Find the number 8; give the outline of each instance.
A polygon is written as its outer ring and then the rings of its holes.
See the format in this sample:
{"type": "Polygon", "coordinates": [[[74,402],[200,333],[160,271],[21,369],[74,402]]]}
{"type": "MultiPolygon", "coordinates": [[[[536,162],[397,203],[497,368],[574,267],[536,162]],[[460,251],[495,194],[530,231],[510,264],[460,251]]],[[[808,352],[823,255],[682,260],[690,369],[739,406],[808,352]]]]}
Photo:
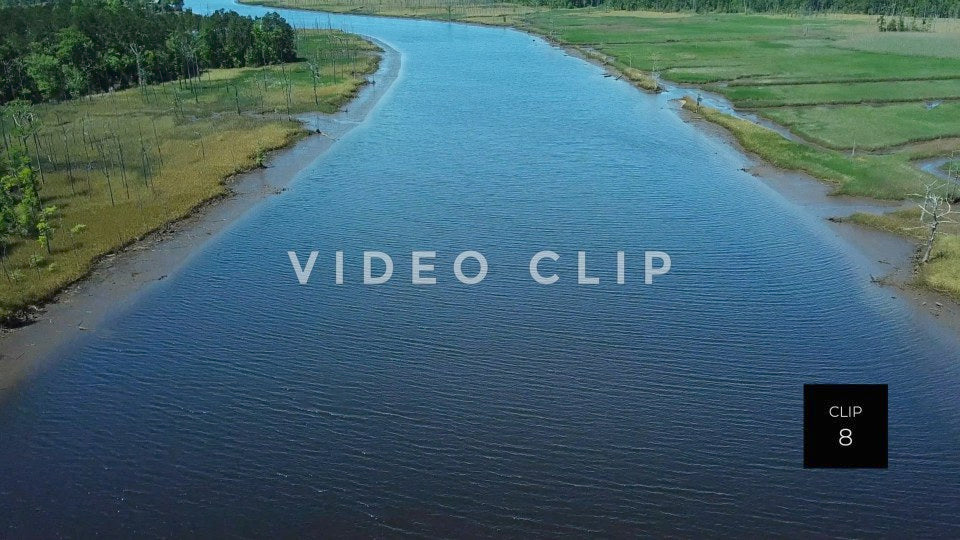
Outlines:
{"type": "Polygon", "coordinates": [[[840,437],[839,440],[839,444],[844,447],[847,447],[853,444],[852,430],[847,428],[842,428],[839,433],[840,437]]]}

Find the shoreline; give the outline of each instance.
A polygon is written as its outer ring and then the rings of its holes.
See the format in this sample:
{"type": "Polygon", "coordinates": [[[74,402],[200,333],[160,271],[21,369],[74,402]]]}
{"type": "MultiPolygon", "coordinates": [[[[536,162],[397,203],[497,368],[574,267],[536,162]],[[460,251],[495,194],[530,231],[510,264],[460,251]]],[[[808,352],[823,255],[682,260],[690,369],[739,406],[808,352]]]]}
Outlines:
{"type": "MultiPolygon", "coordinates": [[[[929,315],[935,323],[960,336],[960,301],[947,293],[924,287],[915,283],[914,267],[919,246],[914,240],[888,231],[866,227],[846,220],[855,212],[888,212],[915,206],[911,200],[899,201],[831,194],[832,185],[805,172],[778,167],[743,147],[729,130],[706,119],[693,116],[678,106],[675,111],[684,122],[695,125],[705,133],[734,148],[753,164],[743,170],[762,181],[792,203],[802,205],[812,214],[828,222],[836,234],[846,239],[853,248],[886,266],[874,267],[868,278],[878,286],[895,288],[903,299],[909,302],[915,312],[929,315]],[[843,210],[845,214],[814,212],[828,208],[843,210]],[[894,249],[889,251],[877,249],[882,244],[894,249]]],[[[670,101],[681,100],[692,91],[701,92],[708,106],[719,107],[722,111],[776,132],[788,140],[813,144],[798,137],[785,127],[750,113],[739,111],[726,99],[695,86],[671,83],[649,74],[657,84],[655,91],[647,88],[614,65],[612,57],[575,45],[564,43],[524,26],[508,26],[514,29],[540,38],[573,56],[597,66],[645,94],[662,97],[670,101]]],[[[950,158],[930,158],[913,162],[916,168],[950,181],[947,174],[933,168],[949,162],[950,158]]]]}
{"type": "Polygon", "coordinates": [[[872,285],[889,290],[904,302],[913,317],[933,324],[960,337],[960,304],[947,294],[925,288],[914,283],[914,265],[918,247],[915,240],[886,231],[862,226],[846,221],[847,216],[856,212],[870,211],[875,212],[892,211],[912,205],[909,201],[892,201],[832,194],[831,185],[803,172],[786,170],[771,164],[741,146],[732,133],[720,126],[687,112],[678,106],[676,112],[684,121],[695,125],[719,143],[735,148],[751,165],[741,169],[778,194],[792,206],[800,207],[805,214],[820,222],[857,252],[853,254],[864,269],[866,287],[872,285]]]}
{"type": "MultiPolygon", "coordinates": [[[[677,105],[675,112],[684,122],[697,126],[705,135],[734,148],[749,161],[750,166],[742,169],[776,192],[792,205],[801,206],[808,215],[818,218],[848,245],[857,251],[856,255],[867,269],[866,284],[891,289],[909,308],[914,319],[935,324],[941,329],[960,337],[960,302],[948,294],[916,284],[914,268],[919,247],[914,240],[891,232],[850,223],[846,218],[856,212],[888,212],[914,206],[910,200],[897,201],[832,194],[833,185],[804,172],[785,169],[772,164],[742,146],[729,130],[706,119],[694,116],[677,105]]],[[[540,38],[569,54],[600,68],[645,94],[664,98],[668,103],[680,100],[691,91],[699,91],[735,116],[772,130],[789,140],[801,140],[784,126],[738,110],[724,98],[702,90],[695,86],[670,83],[649,74],[657,84],[657,89],[648,89],[615,66],[610,57],[579,46],[561,42],[525,26],[505,26],[540,38]]],[[[915,163],[918,169],[925,170],[942,160],[921,160],[915,163]]]]}
{"type": "MultiPolygon", "coordinates": [[[[384,49],[380,65],[354,99],[335,115],[308,114],[297,117],[310,133],[290,146],[271,152],[265,167],[241,173],[226,180],[228,194],[203,203],[195,212],[98,261],[86,277],[69,286],[44,305],[32,323],[0,333],[0,397],[48,363],[56,351],[76,341],[128,307],[160,281],[182,269],[195,254],[265,198],[281,193],[309,163],[365,118],[387,92],[400,71],[400,53],[371,36],[363,36],[384,49]]],[[[906,203],[831,195],[831,185],[802,172],[781,169],[743,148],[725,128],[676,109],[676,113],[685,122],[696,125],[708,137],[737,149],[750,165],[742,169],[813,218],[820,221],[854,250],[872,284],[889,288],[911,308],[912,315],[960,335],[960,304],[948,295],[912,284],[915,244],[912,240],[887,232],[833,220],[857,211],[892,211],[906,203]]],[[[535,36],[577,58],[598,66],[647,95],[660,96],[669,103],[677,99],[676,93],[695,89],[660,81],[664,86],[652,91],[616,67],[609,59],[601,58],[576,45],[565,44],[522,25],[446,20],[411,16],[344,13],[355,16],[416,19],[510,29],[535,36]]],[[[268,3],[240,2],[244,4],[281,8],[268,3]]],[[[316,13],[323,11],[298,8],[282,8],[316,13]]]]}
{"type": "Polygon", "coordinates": [[[187,216],[168,223],[116,253],[106,255],[95,263],[88,274],[59,292],[36,313],[31,322],[0,333],[0,399],[47,366],[58,351],[78,341],[86,334],[95,334],[103,323],[122,312],[161,281],[183,269],[192,257],[260,203],[268,198],[282,193],[309,164],[365,119],[388,92],[399,75],[401,61],[399,52],[380,41],[366,36],[383,50],[377,71],[368,76],[356,96],[335,114],[309,113],[296,117],[309,134],[285,147],[270,152],[264,166],[234,175],[224,180],[226,194],[203,202],[187,216]]]}

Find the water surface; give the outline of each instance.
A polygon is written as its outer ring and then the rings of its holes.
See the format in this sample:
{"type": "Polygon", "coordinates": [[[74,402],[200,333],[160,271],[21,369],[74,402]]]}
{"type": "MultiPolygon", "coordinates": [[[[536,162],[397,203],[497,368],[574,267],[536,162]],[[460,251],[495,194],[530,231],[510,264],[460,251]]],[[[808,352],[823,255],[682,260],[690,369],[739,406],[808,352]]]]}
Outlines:
{"type": "MultiPolygon", "coordinates": [[[[205,245],[183,270],[152,287],[137,302],[78,344],[0,409],[0,530],[3,536],[173,535],[374,534],[519,535],[740,534],[760,530],[783,534],[863,535],[890,531],[915,535],[960,536],[960,372],[957,340],[914,318],[904,301],[869,283],[865,260],[823,223],[741,170],[747,158],[680,120],[664,97],[648,96],[530,35],[499,28],[282,11],[297,26],[330,25],[381,39],[401,53],[401,76],[370,116],[306,169],[286,193],[271,199],[205,245]],[[890,470],[802,470],[802,383],[889,383],[890,387],[890,470]],[[393,281],[377,288],[359,285],[363,249],[388,251],[397,263],[393,281]],[[481,250],[490,262],[490,274],[478,287],[458,285],[450,267],[458,251],[481,250]],[[535,286],[526,271],[530,255],[543,248],[561,253],[556,286],[535,286]],[[410,250],[437,250],[437,286],[410,285],[410,250]],[[642,251],[669,251],[675,269],[650,287],[642,285],[642,251]],[[285,250],[322,251],[310,285],[298,286],[285,250]],[[586,250],[600,286],[576,286],[576,250],[586,250]],[[333,254],[346,252],[346,284],[333,285],[333,254]],[[615,251],[627,251],[627,285],[615,285],[615,251]]],[[[189,2],[198,12],[225,7],[256,14],[266,10],[219,1],[189,2]]]]}

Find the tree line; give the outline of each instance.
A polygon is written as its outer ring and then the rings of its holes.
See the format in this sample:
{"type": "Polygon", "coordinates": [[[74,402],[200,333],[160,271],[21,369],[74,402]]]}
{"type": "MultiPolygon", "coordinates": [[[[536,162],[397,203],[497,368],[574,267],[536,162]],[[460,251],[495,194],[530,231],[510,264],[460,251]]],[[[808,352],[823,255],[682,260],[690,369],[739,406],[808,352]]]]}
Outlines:
{"type": "Polygon", "coordinates": [[[294,29],[275,12],[256,19],[223,10],[204,17],[181,9],[179,0],[154,3],[138,0],[57,0],[51,3],[0,6],[0,104],[19,98],[35,102],[75,98],[88,94],[196,76],[203,68],[257,66],[293,61],[297,58],[294,29]]]}
{"type": "Polygon", "coordinates": [[[718,12],[826,13],[832,12],[919,17],[960,17],[960,3],[956,0],[518,0],[521,4],[571,8],[604,6],[617,9],[634,10],[718,12]]]}

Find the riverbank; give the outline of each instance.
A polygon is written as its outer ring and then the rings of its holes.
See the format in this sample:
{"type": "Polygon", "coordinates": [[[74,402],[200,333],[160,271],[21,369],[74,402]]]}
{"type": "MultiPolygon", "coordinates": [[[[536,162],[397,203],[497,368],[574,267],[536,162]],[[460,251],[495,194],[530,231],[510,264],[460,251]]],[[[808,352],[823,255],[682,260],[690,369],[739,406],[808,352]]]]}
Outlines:
{"type": "MultiPolygon", "coordinates": [[[[710,107],[698,105],[693,97],[682,98],[682,108],[695,116],[726,129],[744,150],[784,170],[802,171],[833,186],[832,194],[862,196],[864,187],[848,188],[851,184],[860,181],[884,186],[884,191],[874,195],[871,199],[888,200],[903,200],[907,198],[895,196],[913,187],[917,193],[924,191],[909,182],[903,183],[903,176],[897,176],[894,182],[886,180],[897,171],[896,163],[885,163],[872,156],[866,161],[854,162],[828,149],[819,149],[786,139],[774,132],[747,120],[723,113],[710,107]]],[[[942,306],[941,300],[948,300],[955,306],[960,305],[960,227],[948,218],[940,227],[940,235],[934,243],[931,260],[923,265],[917,260],[916,251],[929,233],[922,224],[920,207],[915,203],[908,201],[891,210],[881,213],[863,210],[829,217],[833,222],[853,224],[892,234],[911,242],[914,247],[914,256],[910,257],[914,271],[907,276],[899,272],[897,278],[889,277],[878,281],[903,287],[913,285],[925,288],[940,295],[934,303],[942,306]]]]}
{"type": "MultiPolygon", "coordinates": [[[[622,14],[592,10],[570,10],[538,14],[522,28],[546,35],[560,46],[576,48],[620,75],[624,63],[633,71],[638,65],[670,80],[667,90],[681,98],[704,119],[726,129],[744,150],[786,171],[801,171],[829,184],[834,195],[908,202],[932,183],[945,191],[955,190],[956,179],[942,169],[960,145],[950,111],[960,91],[960,65],[949,47],[940,53],[922,46],[932,39],[960,46],[958,20],[937,20],[935,32],[880,35],[865,16],[804,19],[802,26],[789,18],[762,15],[622,14]],[[850,70],[819,64],[829,58],[850,70]],[[893,40],[901,45],[897,49],[884,45],[893,40]],[[731,61],[735,58],[751,60],[745,64],[731,61]],[[695,103],[702,95],[705,107],[695,103]],[[721,47],[714,40],[728,40],[721,47]]],[[[891,282],[910,289],[916,286],[934,292],[934,305],[960,301],[960,227],[947,223],[935,244],[931,261],[891,282]]],[[[921,214],[911,202],[912,210],[880,214],[863,211],[829,217],[833,221],[871,227],[916,242],[921,214]]]]}
{"type": "Polygon", "coordinates": [[[104,257],[94,264],[87,276],[59,292],[53,300],[35,313],[32,323],[0,335],[0,395],[9,391],[56,356],[55,352],[90,334],[96,334],[105,321],[121,313],[139,297],[150,292],[153,286],[175,274],[205,245],[265,199],[281,194],[303,169],[364,119],[389,90],[400,69],[400,54],[382,42],[377,44],[382,51],[376,72],[366,78],[367,83],[341,111],[331,115],[319,113],[300,114],[296,117],[305,135],[291,146],[263,156],[263,166],[231,176],[224,181],[226,193],[199,206],[183,218],[169,223],[122,250],[104,257]]]}
{"type": "Polygon", "coordinates": [[[606,55],[544,36],[549,42],[604,69],[611,75],[628,81],[642,91],[658,93],[665,92],[676,98],[681,117],[737,148],[754,161],[747,170],[789,200],[829,222],[833,231],[860,251],[861,261],[876,285],[896,288],[910,303],[914,318],[932,316],[952,332],[960,333],[960,250],[958,246],[960,226],[949,223],[943,227],[950,235],[939,241],[935,250],[939,257],[918,268],[917,259],[921,235],[916,226],[920,213],[916,204],[903,196],[916,185],[908,182],[898,187],[883,186],[884,192],[875,191],[889,173],[890,167],[913,174],[933,165],[952,174],[951,160],[940,158],[923,162],[896,160],[887,168],[873,163],[854,163],[830,149],[811,145],[782,126],[753,114],[736,111],[723,97],[704,91],[699,93],[704,105],[698,106],[692,95],[699,91],[694,85],[666,85],[644,73],[645,78],[623,72],[621,64],[606,55]],[[867,185],[850,187],[847,183],[867,179],[867,185]]]}
{"type": "Polygon", "coordinates": [[[934,321],[952,334],[960,334],[960,303],[944,292],[918,285],[915,264],[917,249],[916,238],[877,225],[859,222],[863,219],[874,219],[913,213],[914,202],[885,200],[837,194],[833,185],[803,172],[786,170],[771,164],[742,144],[734,132],[686,108],[681,100],[677,105],[678,113],[686,120],[696,124],[707,133],[726,144],[737,148],[750,162],[743,170],[774,191],[805,214],[814,216],[837,237],[855,249],[847,254],[855,257],[859,265],[874,284],[894,290],[909,308],[909,318],[922,324],[934,321]]]}
{"type": "MultiPolygon", "coordinates": [[[[555,9],[507,4],[462,5],[441,0],[412,7],[404,3],[363,4],[354,0],[240,0],[249,4],[378,16],[433,19],[485,25],[508,26],[540,36],[646,91],[659,92],[667,89],[681,97],[703,94],[715,97],[722,110],[704,109],[704,118],[729,130],[745,150],[786,171],[801,171],[831,185],[836,195],[903,201],[923,192],[927,184],[942,182],[949,175],[944,169],[960,147],[953,111],[960,96],[960,21],[945,18],[932,21],[928,32],[878,32],[873,18],[865,15],[800,17],[766,14],[708,14],[622,11],[599,8],[555,9]]],[[[935,258],[911,277],[898,282],[903,286],[919,286],[937,292],[939,301],[960,302],[960,228],[947,227],[933,249],[935,258]]],[[[829,217],[838,221],[872,227],[914,241],[917,230],[901,227],[903,215],[860,214],[829,217]]]]}
{"type": "Polygon", "coordinates": [[[0,288],[0,325],[13,326],[29,322],[32,312],[66,286],[84,277],[99,258],[117,252],[169,223],[189,215],[197,207],[225,195],[224,178],[259,166],[265,152],[288,146],[306,134],[294,115],[310,111],[333,113],[353,97],[377,64],[376,46],[354,35],[332,31],[302,31],[297,34],[298,53],[304,61],[252,68],[210,69],[183,80],[96,95],[69,101],[34,104],[15,102],[3,107],[3,141],[12,140],[14,120],[28,118],[32,144],[26,145],[31,175],[38,188],[40,204],[50,210],[43,244],[33,237],[16,235],[4,239],[0,288]]]}
{"type": "MultiPolygon", "coordinates": [[[[908,152],[904,155],[867,153],[856,160],[833,149],[810,143],[786,127],[752,113],[736,110],[726,98],[693,85],[665,85],[656,78],[623,65],[615,59],[591,49],[565,43],[543,35],[549,42],[608,71],[611,75],[628,81],[642,91],[658,93],[667,92],[677,98],[686,120],[719,128],[709,130],[760,161],[751,171],[765,178],[790,178],[798,182],[813,180],[827,188],[815,204],[821,208],[833,208],[834,212],[820,217],[844,228],[870,229],[849,232],[846,237],[859,239],[857,246],[891,267],[880,267],[872,280],[879,285],[896,287],[911,298],[914,309],[937,317],[954,331],[960,332],[960,223],[946,223],[941,226],[942,235],[935,244],[931,261],[923,265],[917,264],[922,236],[919,207],[910,198],[923,191],[923,183],[944,180],[943,187],[958,181],[956,162],[949,158],[929,158],[931,151],[924,146],[951,148],[949,141],[934,141],[900,149],[908,152]],[[840,200],[853,198],[867,204],[831,204],[828,199],[840,200]],[[900,249],[878,250],[877,246],[904,246],[911,246],[906,256],[900,249]],[[892,243],[881,241],[878,236],[896,236],[892,243]],[[699,106],[695,94],[703,101],[699,106]]],[[[794,191],[777,189],[785,194],[794,191]]]]}
{"type": "MultiPolygon", "coordinates": [[[[867,256],[863,260],[865,265],[870,260],[871,275],[876,275],[879,282],[894,284],[905,290],[904,296],[909,297],[916,307],[918,314],[931,314],[944,320],[952,327],[960,330],[960,325],[953,314],[955,305],[945,303],[943,297],[930,295],[921,291],[907,290],[912,277],[910,259],[913,249],[903,249],[910,244],[902,239],[890,240],[885,233],[868,233],[837,224],[838,234],[864,244],[863,251],[867,256]]],[[[128,268],[122,268],[119,273],[104,277],[98,270],[93,272],[94,280],[109,281],[117,297],[132,298],[140,285],[160,280],[171,273],[163,268],[177,268],[185,262],[193,250],[203,244],[204,238],[215,235],[222,227],[195,234],[191,233],[188,224],[186,232],[176,228],[173,232],[191,239],[181,246],[183,250],[180,261],[172,261],[172,266],[167,266],[162,262],[146,262],[139,267],[135,264],[128,268]],[[129,273],[128,287],[131,291],[125,292],[122,277],[129,273]],[[155,265],[160,269],[151,271],[155,265]]],[[[103,320],[113,308],[110,303],[98,307],[95,302],[64,316],[59,315],[54,304],[40,319],[54,326],[60,325],[59,320],[70,320],[68,327],[74,338],[91,329],[97,321],[103,320]]],[[[554,41],[568,50],[605,67],[615,76],[623,74],[621,67],[608,61],[605,57],[586,48],[554,41]]],[[[63,342],[72,339],[69,335],[64,340],[45,343],[46,337],[41,329],[34,340],[21,342],[23,348],[49,347],[48,352],[63,342]]],[[[804,175],[796,175],[780,170],[758,166],[757,170],[765,180],[775,176],[779,178],[797,178],[804,175]]],[[[262,198],[278,191],[284,184],[275,187],[262,178],[259,185],[265,191],[259,195],[251,194],[254,198],[250,206],[262,198]]],[[[884,203],[865,203],[853,211],[873,212],[884,211],[884,203]]],[[[818,199],[816,203],[806,203],[819,207],[844,207],[825,203],[831,199],[818,199]]],[[[16,346],[7,347],[6,343],[0,342],[0,352],[5,350],[19,351],[16,346]]],[[[149,255],[158,249],[145,247],[138,250],[144,255],[149,255]]],[[[111,258],[102,263],[108,268],[120,265],[111,258]]],[[[165,230],[157,233],[159,241],[172,236],[165,230]]],[[[646,90],[635,78],[624,75],[625,79],[646,90]]],[[[824,220],[840,215],[834,213],[821,216],[824,220]]],[[[62,296],[65,301],[70,300],[71,290],[62,296]]],[[[297,172],[296,165],[291,165],[291,176],[297,172]]],[[[831,194],[828,188],[824,193],[827,198],[831,194]]],[[[787,189],[782,192],[790,196],[791,190],[787,189]]],[[[136,246],[130,253],[138,252],[136,246]]],[[[747,152],[753,151],[740,145],[747,152]]],[[[900,207],[895,205],[888,208],[895,209],[900,207]]],[[[28,357],[24,365],[30,365],[28,357]]],[[[300,162],[301,167],[308,162],[300,162]]]]}

